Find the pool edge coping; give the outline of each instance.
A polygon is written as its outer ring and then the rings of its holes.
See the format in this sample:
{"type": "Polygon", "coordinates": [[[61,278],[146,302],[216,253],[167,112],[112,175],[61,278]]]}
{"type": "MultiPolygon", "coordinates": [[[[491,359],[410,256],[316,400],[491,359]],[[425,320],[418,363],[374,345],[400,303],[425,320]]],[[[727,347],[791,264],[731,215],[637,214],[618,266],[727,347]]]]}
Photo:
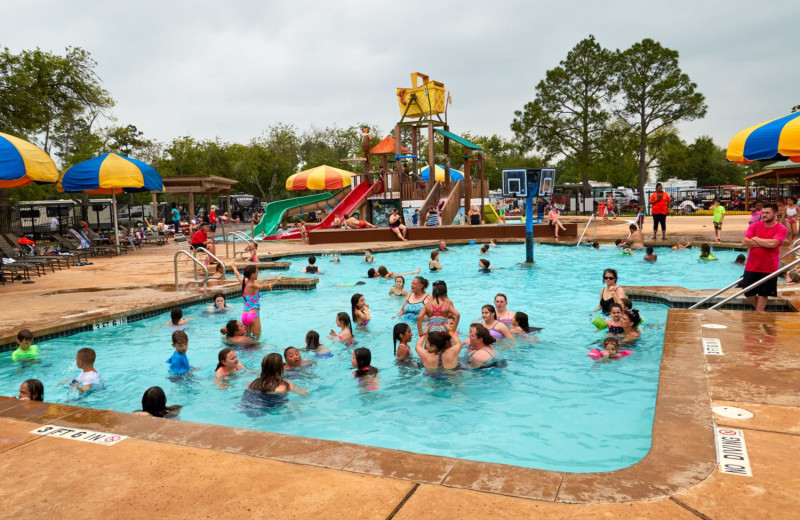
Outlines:
{"type": "Polygon", "coordinates": [[[0,398],[0,417],[40,424],[56,424],[69,427],[108,430],[138,439],[211,449],[293,463],[406,480],[502,495],[558,503],[584,504],[649,500],[667,497],[694,486],[708,477],[716,466],[710,391],[702,349],[697,341],[702,335],[700,312],[670,308],[667,319],[651,438],[651,448],[642,459],[628,467],[608,472],[590,473],[569,473],[482,462],[332,441],[200,423],[162,420],[119,412],[48,403],[26,403],[7,398],[0,398]],[[252,444],[243,449],[244,438],[252,444]]]}

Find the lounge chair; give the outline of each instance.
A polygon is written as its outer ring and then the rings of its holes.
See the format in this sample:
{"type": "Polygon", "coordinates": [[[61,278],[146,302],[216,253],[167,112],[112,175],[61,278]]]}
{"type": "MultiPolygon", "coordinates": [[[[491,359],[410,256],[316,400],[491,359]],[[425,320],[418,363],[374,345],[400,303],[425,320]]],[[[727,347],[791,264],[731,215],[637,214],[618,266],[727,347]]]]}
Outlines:
{"type": "Polygon", "coordinates": [[[37,276],[40,276],[37,268],[20,262],[6,263],[2,263],[2,259],[0,257],[0,276],[4,285],[7,277],[13,283],[16,279],[20,279],[29,281],[31,280],[30,271],[33,267],[37,269],[37,276]]]}
{"type": "Polygon", "coordinates": [[[43,274],[46,274],[46,267],[50,267],[53,273],[55,271],[54,266],[54,261],[51,259],[38,258],[33,256],[28,256],[18,250],[13,246],[7,242],[7,240],[4,236],[0,236],[0,251],[2,251],[4,256],[15,260],[15,262],[27,264],[31,266],[36,266],[38,272],[40,268],[43,274]]]}
{"type": "Polygon", "coordinates": [[[89,258],[90,253],[88,249],[79,249],[72,241],[57,233],[52,234],[53,239],[61,245],[63,249],[64,249],[71,253],[77,261],[87,263],[89,258]]]}
{"type": "MultiPolygon", "coordinates": [[[[39,260],[48,261],[52,264],[54,262],[58,265],[59,270],[63,270],[62,261],[68,269],[70,267],[69,260],[70,256],[60,255],[30,255],[26,249],[19,243],[19,238],[12,233],[8,233],[0,237],[0,246],[5,242],[7,242],[11,249],[16,251],[20,258],[26,260],[39,260]]],[[[4,248],[3,252],[7,252],[4,248]]],[[[13,258],[13,256],[9,255],[8,256],[13,258]]]]}

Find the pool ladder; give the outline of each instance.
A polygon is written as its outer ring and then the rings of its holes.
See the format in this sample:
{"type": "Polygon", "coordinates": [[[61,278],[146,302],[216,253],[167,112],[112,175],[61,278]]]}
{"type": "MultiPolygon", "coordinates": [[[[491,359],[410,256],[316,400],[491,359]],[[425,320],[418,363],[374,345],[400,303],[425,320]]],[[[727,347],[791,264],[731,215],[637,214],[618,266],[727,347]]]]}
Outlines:
{"type": "Polygon", "coordinates": [[[596,214],[592,213],[578,241],[577,242],[576,247],[580,246],[584,237],[585,234],[592,222],[593,220],[595,223],[594,234],[596,238],[596,224],[597,226],[595,215],[596,214]]]}
{"type": "Polygon", "coordinates": [[[235,258],[236,252],[236,240],[230,240],[230,237],[238,238],[246,242],[251,245],[257,245],[254,239],[243,232],[239,231],[231,231],[226,234],[225,237],[226,256],[230,258],[235,258]],[[232,245],[233,249],[232,255],[228,253],[228,245],[229,241],[232,245]]]}
{"type": "MultiPolygon", "coordinates": [[[[751,290],[761,285],[761,284],[786,272],[793,267],[800,264],[800,239],[797,239],[792,245],[790,250],[780,256],[781,259],[794,253],[796,260],[779,269],[768,276],[741,290],[733,295],[726,298],[710,307],[709,310],[713,310],[733,299],[738,297],[751,290]]],[[[742,281],[743,277],[740,277],[739,279],[720,290],[689,307],[689,309],[697,309],[703,304],[716,297],[728,290],[736,286],[742,281]]]]}
{"type": "Polygon", "coordinates": [[[207,282],[209,278],[209,272],[207,266],[188,251],[186,250],[179,250],[174,256],[174,266],[175,288],[176,292],[180,290],[179,284],[178,267],[178,258],[182,255],[187,256],[194,264],[194,280],[187,282],[187,288],[190,283],[202,284],[203,291],[207,290],[207,282]],[[202,280],[198,280],[197,269],[198,264],[202,268],[204,275],[202,280]]]}

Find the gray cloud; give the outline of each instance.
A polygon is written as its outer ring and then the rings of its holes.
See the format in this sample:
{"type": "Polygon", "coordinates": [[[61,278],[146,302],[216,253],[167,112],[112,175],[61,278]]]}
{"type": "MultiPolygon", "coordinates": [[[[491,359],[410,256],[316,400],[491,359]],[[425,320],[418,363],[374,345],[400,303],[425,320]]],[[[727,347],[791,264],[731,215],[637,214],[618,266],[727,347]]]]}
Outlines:
{"type": "Polygon", "coordinates": [[[713,2],[581,2],[570,0],[555,2],[331,2],[313,1],[233,2],[143,1],[132,3],[80,1],[4,1],[0,43],[15,52],[36,47],[60,53],[67,44],[88,49],[98,62],[97,72],[117,102],[114,112],[120,124],[134,123],[150,138],[166,141],[183,134],[245,143],[272,124],[283,121],[301,128],[372,123],[387,132],[399,117],[393,89],[409,85],[409,72],[421,71],[446,84],[454,99],[449,115],[452,131],[509,136],[513,112],[532,99],[535,84],[581,39],[593,33],[605,48],[625,48],[647,36],[681,53],[681,65],[706,96],[710,113],[702,120],[680,125],[684,139],[710,134],[723,147],[739,129],[783,114],[800,101],[794,55],[800,46],[800,33],[794,27],[800,7],[796,2],[775,1],[757,6],[745,1],[713,2]]]}

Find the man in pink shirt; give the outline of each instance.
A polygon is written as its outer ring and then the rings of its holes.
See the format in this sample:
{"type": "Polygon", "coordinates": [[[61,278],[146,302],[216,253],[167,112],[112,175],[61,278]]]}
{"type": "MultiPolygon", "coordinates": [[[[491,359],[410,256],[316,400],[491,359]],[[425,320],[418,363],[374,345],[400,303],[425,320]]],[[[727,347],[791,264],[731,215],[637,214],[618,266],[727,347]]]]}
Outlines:
{"type": "MultiPolygon", "coordinates": [[[[745,233],[742,244],[750,249],[745,266],[745,270],[740,287],[747,287],[760,280],[779,269],[780,265],[780,247],[787,235],[787,228],[777,221],[777,215],[778,209],[776,204],[770,203],[763,206],[761,220],[750,225],[745,233]]],[[[768,298],[777,296],[777,276],[752,290],[745,293],[745,295],[757,311],[763,311],[767,308],[768,298]]]]}

